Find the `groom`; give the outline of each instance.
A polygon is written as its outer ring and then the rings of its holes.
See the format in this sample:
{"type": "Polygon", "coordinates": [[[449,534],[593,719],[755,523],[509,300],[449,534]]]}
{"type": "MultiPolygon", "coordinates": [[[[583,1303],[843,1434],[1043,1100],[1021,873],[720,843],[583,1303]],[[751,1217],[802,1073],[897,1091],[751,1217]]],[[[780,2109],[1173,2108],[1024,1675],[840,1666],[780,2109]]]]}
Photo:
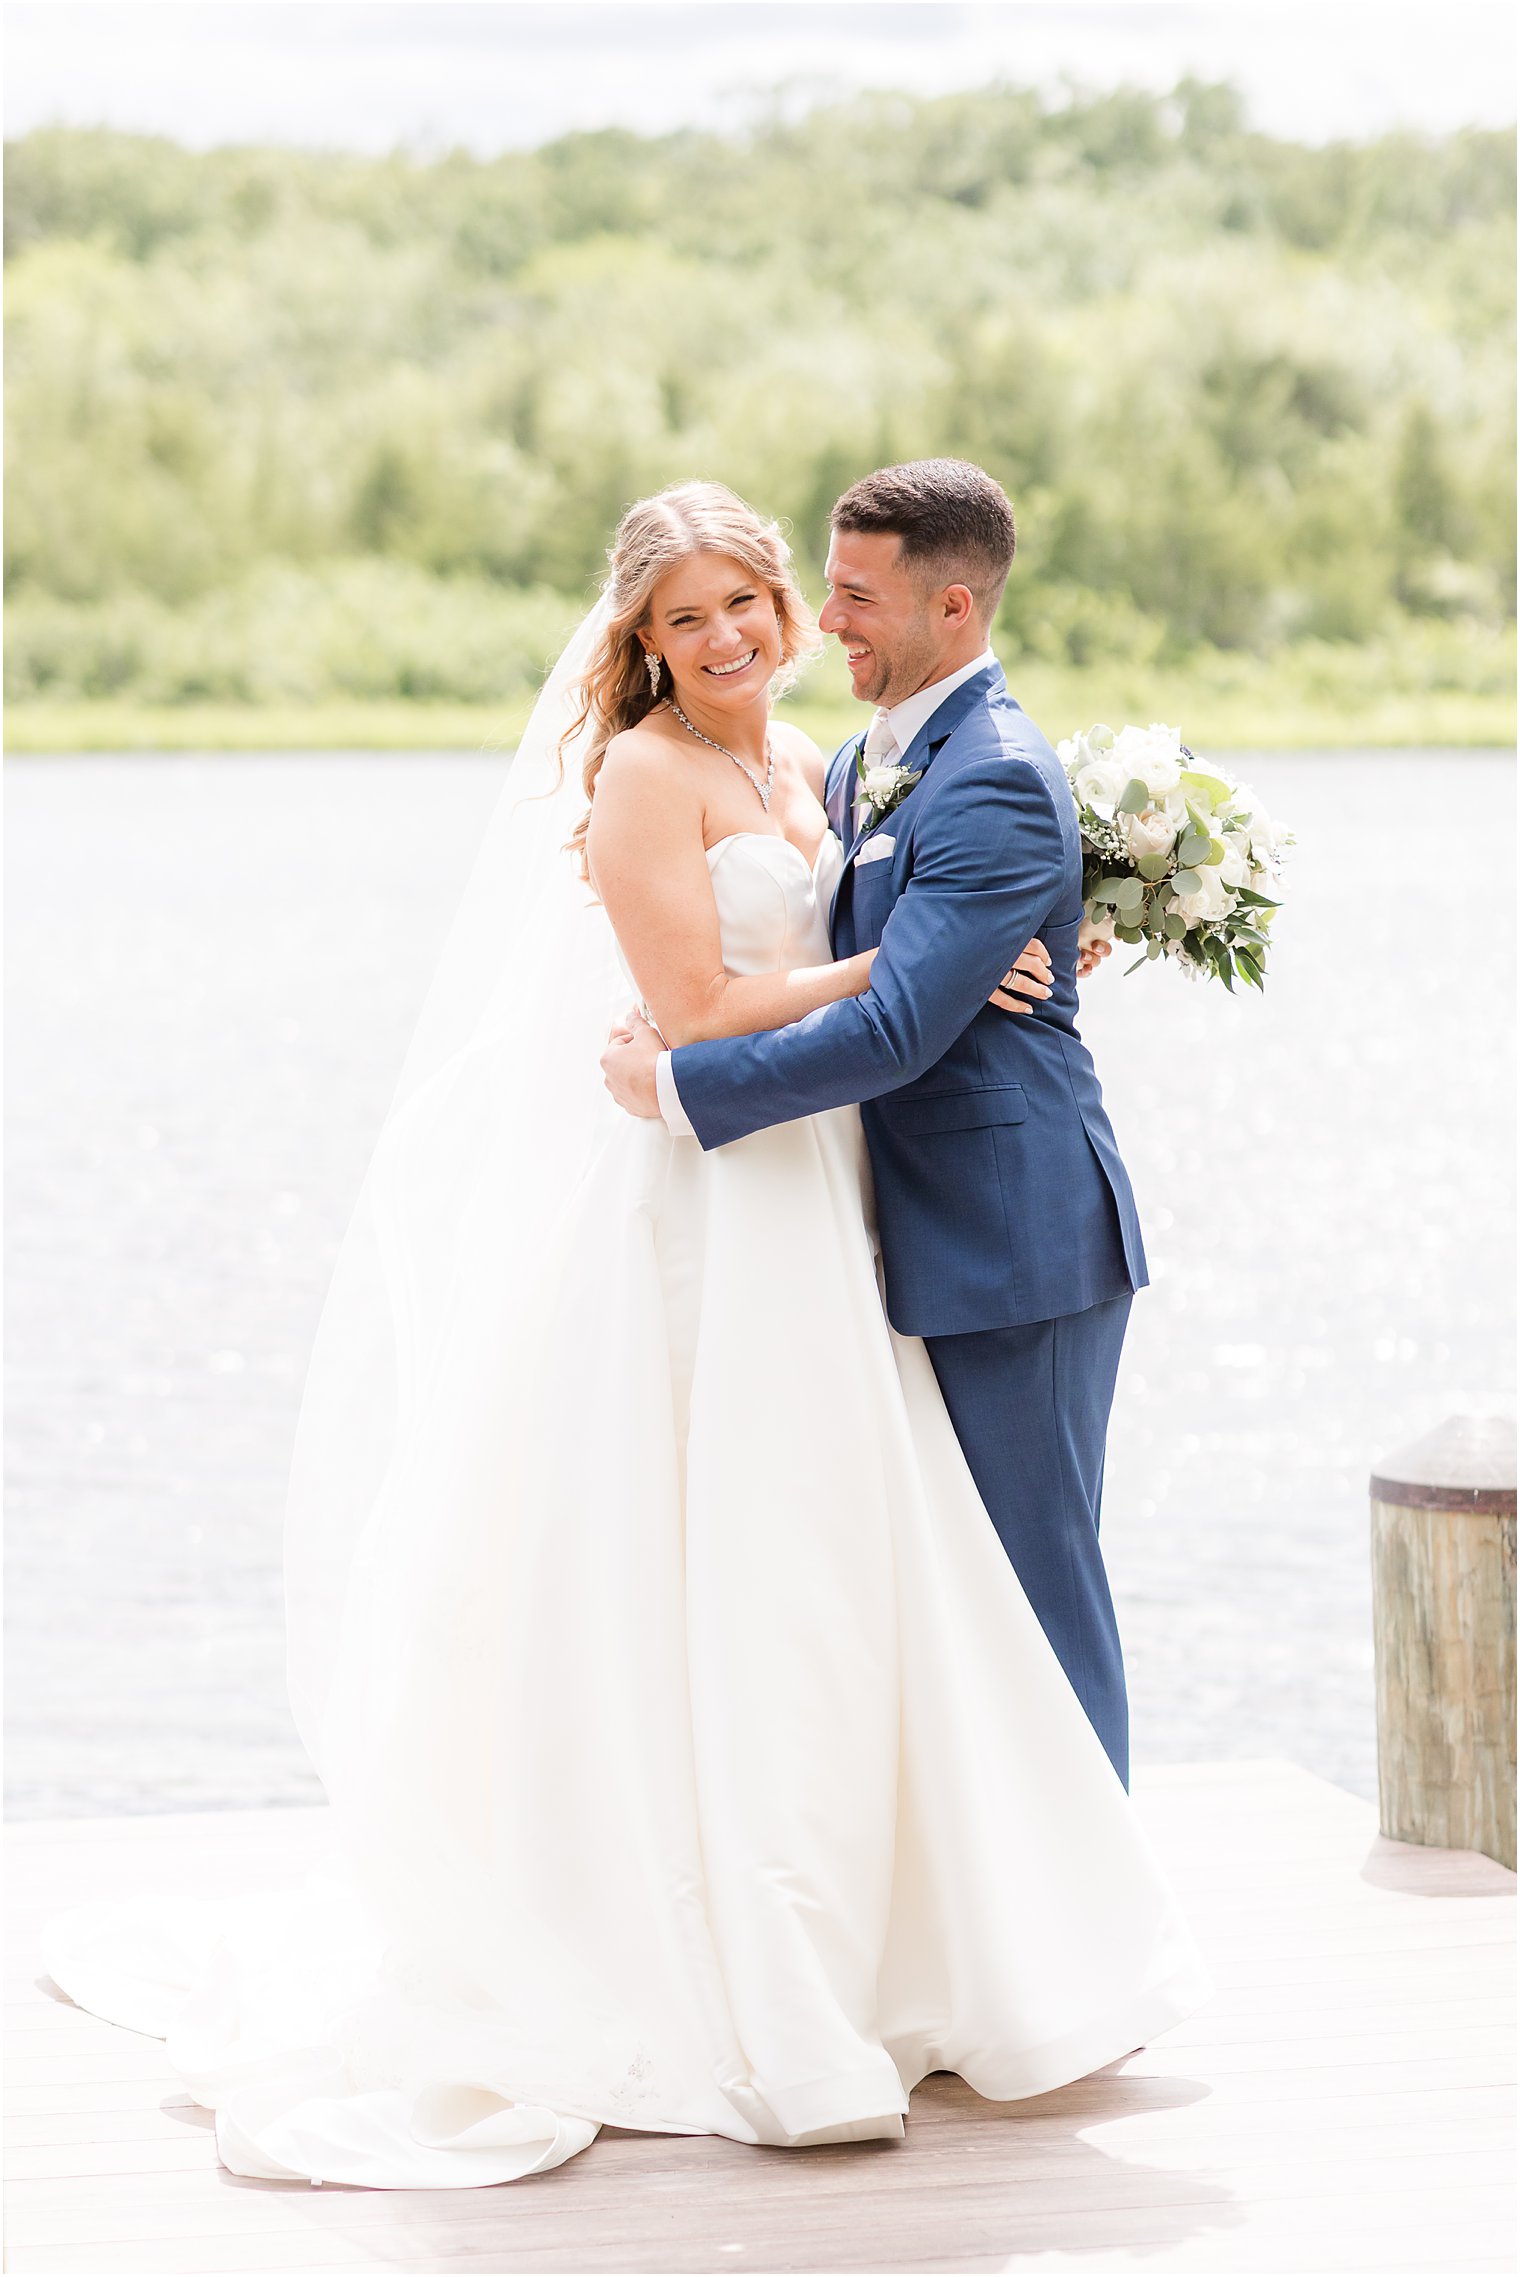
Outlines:
{"type": "Polygon", "coordinates": [[[1121,1650],[1098,1534],[1106,1430],[1131,1296],[1148,1278],[1131,1189],[1075,1019],[1082,866],[1075,809],[1058,756],[1009,693],[988,636],[1016,548],[1013,515],[1004,491],[975,465],[940,458],[884,469],[855,484],[835,505],[821,627],[843,643],[856,697],[878,706],[866,738],[844,746],[827,774],[827,812],[847,851],[831,922],[836,956],[880,945],[868,994],[833,1004],[785,1028],[664,1051],[649,1028],[609,1048],[602,1065],[615,1100],[713,1148],[770,1125],[859,1101],[873,1170],[889,1319],[900,1333],[923,1338],[974,1480],[1026,1594],[1121,1779],[1127,1780],[1127,1707],[1121,1650]],[[1053,967],[1051,995],[1019,1019],[987,1003],[1001,972],[1000,944],[1043,939],[1053,967]]]}

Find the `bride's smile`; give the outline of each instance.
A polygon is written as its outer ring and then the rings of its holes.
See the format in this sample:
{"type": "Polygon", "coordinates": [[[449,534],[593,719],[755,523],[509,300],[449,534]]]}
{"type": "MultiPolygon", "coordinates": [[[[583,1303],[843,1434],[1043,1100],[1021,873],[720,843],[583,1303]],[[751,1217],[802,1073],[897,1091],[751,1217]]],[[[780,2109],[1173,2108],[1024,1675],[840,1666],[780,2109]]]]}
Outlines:
{"type": "Polygon", "coordinates": [[[748,755],[763,763],[770,683],[783,662],[781,632],[772,595],[762,581],[735,578],[743,566],[726,555],[696,554],[663,581],[645,638],[649,654],[663,657],[683,709],[700,726],[728,745],[751,746],[748,755]]]}

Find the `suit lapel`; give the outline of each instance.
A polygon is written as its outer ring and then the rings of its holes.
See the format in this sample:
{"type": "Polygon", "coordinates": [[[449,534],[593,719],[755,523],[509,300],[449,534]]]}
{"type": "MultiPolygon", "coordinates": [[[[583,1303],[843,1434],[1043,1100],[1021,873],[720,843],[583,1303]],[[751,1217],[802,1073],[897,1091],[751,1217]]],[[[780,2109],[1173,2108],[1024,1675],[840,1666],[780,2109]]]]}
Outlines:
{"type": "MultiPolygon", "coordinates": [[[[911,741],[899,764],[920,774],[920,783],[939,751],[978,702],[1007,685],[1001,667],[989,667],[958,688],[930,716],[911,741]]],[[[853,839],[845,833],[846,855],[840,890],[859,851],[884,821],[892,821],[906,800],[884,817],[869,820],[853,839]]],[[[910,800],[921,785],[916,783],[906,796],[910,800]]]]}
{"type": "Polygon", "coordinates": [[[825,809],[830,824],[847,849],[853,832],[852,797],[858,757],[865,743],[863,734],[837,751],[829,770],[826,785],[825,809]]]}

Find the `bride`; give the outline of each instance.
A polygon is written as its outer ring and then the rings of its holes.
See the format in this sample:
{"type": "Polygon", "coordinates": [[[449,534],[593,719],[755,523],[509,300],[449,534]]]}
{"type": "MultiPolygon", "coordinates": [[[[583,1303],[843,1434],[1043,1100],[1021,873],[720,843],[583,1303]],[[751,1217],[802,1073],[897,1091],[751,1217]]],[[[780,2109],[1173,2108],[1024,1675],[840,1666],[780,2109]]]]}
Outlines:
{"type": "Polygon", "coordinates": [[[779,533],[717,484],[688,484],[632,508],[618,530],[607,589],[545,685],[478,861],[346,1239],[318,1337],[297,1437],[285,1549],[292,1706],[331,1800],[331,1851],[290,1897],[202,1911],[171,1898],[79,1906],[50,1925],[44,1958],[65,1992],[113,2021],[159,2034],[236,2174],[402,2188],[495,2184],[557,2165],[606,2125],[790,2146],[901,2136],[912,2086],[943,2069],[997,2100],[1038,2095],[1117,2059],[1187,2014],[1208,1992],[1193,1946],[1122,1788],[1031,1611],[968,1473],[922,1344],[892,1332],[881,1304],[860,1121],[853,1107],[763,1130],[712,1152],[618,1113],[602,1095],[597,1056],[631,983],[670,1042],[782,1025],[870,984],[869,957],[831,962],[826,917],[842,854],[820,807],[821,757],[768,706],[812,633],[779,533]]]}

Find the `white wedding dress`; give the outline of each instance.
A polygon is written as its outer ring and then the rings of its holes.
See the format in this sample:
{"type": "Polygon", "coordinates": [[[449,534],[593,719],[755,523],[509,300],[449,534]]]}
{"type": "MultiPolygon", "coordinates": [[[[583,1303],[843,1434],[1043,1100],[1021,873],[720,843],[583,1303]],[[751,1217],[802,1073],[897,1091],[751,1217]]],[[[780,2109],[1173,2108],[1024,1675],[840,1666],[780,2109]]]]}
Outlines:
{"type": "MultiPolygon", "coordinates": [[[[914,2083],[946,2069],[995,2100],[1036,2096],[1121,2057],[1192,2011],[1209,1989],[1188,1933],[1128,1801],[1025,1600],[964,1465],[923,1346],[891,1332],[880,1302],[860,1120],[853,1108],[767,1130],[709,1154],[657,1124],[610,1117],[545,1246],[536,1287],[502,1295],[495,1333],[478,1307],[471,1356],[432,1374],[422,1504],[373,1522],[350,1578],[327,1736],[334,1829],[331,1861],[303,1892],[206,1914],[165,1900],[80,1907],[51,1925],[44,1958],[59,1986],[100,2015],[161,2035],[192,2096],[216,2109],[219,2154],[239,2175],[405,2187],[497,2184],[582,2151],[602,2124],[783,2146],[900,2135],[914,2083]]],[[[839,845],[827,834],[813,869],[791,843],[759,830],[727,837],[708,852],[728,970],[752,974],[825,960],[839,845]]]]}

